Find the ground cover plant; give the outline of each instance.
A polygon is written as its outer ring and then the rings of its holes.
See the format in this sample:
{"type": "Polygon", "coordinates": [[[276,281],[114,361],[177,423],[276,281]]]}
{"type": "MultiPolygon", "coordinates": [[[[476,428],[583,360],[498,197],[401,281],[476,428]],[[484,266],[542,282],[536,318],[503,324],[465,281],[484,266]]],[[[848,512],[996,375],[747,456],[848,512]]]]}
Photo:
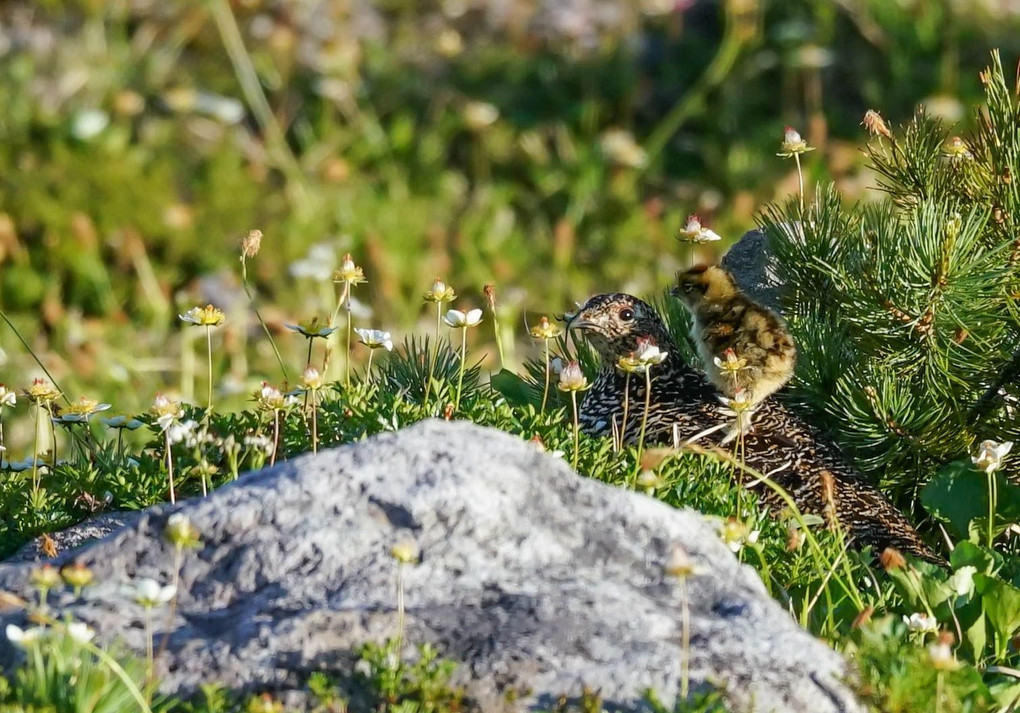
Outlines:
{"type": "MultiPolygon", "coordinates": [[[[304,363],[280,363],[277,383],[264,382],[244,411],[217,410],[215,354],[225,315],[212,305],[181,313],[181,328],[201,331],[206,352],[191,373],[207,387],[196,405],[158,394],[145,413],[112,415],[111,406],[86,397],[70,398],[46,378],[2,393],[3,416],[35,419],[35,440],[23,459],[4,453],[0,494],[2,554],[105,508],[135,508],[205,493],[247,471],[308,451],[354,441],[428,417],[467,419],[514,433],[572,462],[580,473],[620,487],[638,489],[675,506],[693,506],[718,519],[720,535],[740,558],[758,569],[767,588],[801,624],[852,658],[862,699],[882,711],[1010,711],[1020,697],[1016,636],[1020,628],[1020,569],[1016,526],[1020,489],[1011,478],[1010,442],[1019,432],[1009,377],[1017,338],[1018,250],[1015,223],[1020,197],[1010,177],[1020,166],[1020,103],[995,54],[982,79],[988,97],[973,137],[958,139],[937,123],[920,118],[895,133],[877,114],[869,114],[870,153],[890,198],[880,206],[846,207],[826,188],[764,211],[763,221],[791,283],[788,312],[803,354],[793,399],[840,424],[832,433],[907,506],[928,517],[918,525],[948,553],[949,568],[907,560],[895,551],[855,553],[833,532],[811,527],[810,519],[770,517],[734,484],[732,455],[700,449],[621,447],[610,439],[590,439],[575,429],[576,402],[595,366],[591,352],[568,341],[553,319],[540,320],[532,329],[541,356],[519,375],[505,369],[487,379],[467,343],[471,330],[499,329],[495,291],[466,298],[441,279],[423,289],[422,307],[435,321],[430,333],[395,344],[391,335],[361,327],[351,310],[352,298],[372,273],[345,256],[336,272],[329,317],[293,324],[293,336],[307,340],[304,363]],[[853,328],[840,330],[826,318],[835,304],[853,328]]],[[[39,627],[5,632],[34,661],[1,687],[0,695],[11,711],[52,703],[59,710],[105,710],[99,702],[142,698],[152,710],[279,710],[271,696],[241,702],[211,688],[204,701],[164,701],[155,694],[151,654],[142,659],[94,646],[91,632],[45,609],[47,590],[90,585],[87,572],[37,570],[39,627]],[[90,686],[67,688],[68,661],[84,661],[90,686]]],[[[396,644],[367,642],[363,654],[374,707],[397,710],[454,710],[470,705],[445,683],[451,669],[429,648],[407,662],[386,652],[396,644]]],[[[175,585],[139,582],[136,600],[156,609],[173,602],[175,585]]],[[[342,708],[345,694],[321,678],[309,683],[326,710],[342,708]]],[[[202,536],[184,521],[167,533],[182,556],[202,536]]],[[[255,230],[239,244],[241,270],[259,258],[261,234],[255,230]]],[[[661,303],[680,344],[686,339],[683,312],[667,300],[661,303]]],[[[779,153],[794,156],[811,148],[789,132],[779,153]]],[[[670,569],[681,585],[695,573],[678,563],[670,569]]],[[[677,703],[677,710],[706,710],[718,703],[677,703]]],[[[410,567],[416,556],[397,546],[393,556],[410,567]]],[[[691,225],[682,235],[696,240],[706,228],[691,225]]],[[[581,709],[597,709],[597,698],[581,696],[581,709]]]]}

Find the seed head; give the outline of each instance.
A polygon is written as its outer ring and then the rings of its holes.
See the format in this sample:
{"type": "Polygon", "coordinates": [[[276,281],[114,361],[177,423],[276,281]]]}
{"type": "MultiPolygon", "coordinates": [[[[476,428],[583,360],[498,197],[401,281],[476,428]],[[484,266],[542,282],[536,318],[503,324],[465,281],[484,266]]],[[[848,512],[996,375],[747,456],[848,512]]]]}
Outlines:
{"type": "Polygon", "coordinates": [[[257,255],[260,249],[263,236],[262,231],[256,229],[250,231],[248,235],[241,239],[241,260],[253,258],[257,255]]]}
{"type": "Polygon", "coordinates": [[[876,136],[882,136],[892,141],[893,136],[886,123],[879,113],[870,109],[865,113],[862,124],[871,135],[876,136]]]}
{"type": "Polygon", "coordinates": [[[888,571],[902,568],[906,566],[906,561],[902,554],[896,548],[888,547],[884,549],[879,558],[881,566],[888,571]]]}

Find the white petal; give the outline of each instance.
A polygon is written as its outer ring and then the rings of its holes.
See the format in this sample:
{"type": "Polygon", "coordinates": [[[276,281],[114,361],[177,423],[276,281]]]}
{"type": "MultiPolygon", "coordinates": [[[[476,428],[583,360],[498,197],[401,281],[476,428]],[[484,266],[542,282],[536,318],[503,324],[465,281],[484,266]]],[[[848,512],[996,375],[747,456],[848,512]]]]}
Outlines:
{"type": "Polygon", "coordinates": [[[82,644],[87,643],[95,636],[95,631],[82,622],[76,622],[67,625],[66,629],[69,636],[75,641],[82,644]]]}
{"type": "Polygon", "coordinates": [[[25,636],[24,630],[17,626],[12,624],[8,624],[5,631],[7,639],[16,644],[20,643],[24,640],[25,636]]]}

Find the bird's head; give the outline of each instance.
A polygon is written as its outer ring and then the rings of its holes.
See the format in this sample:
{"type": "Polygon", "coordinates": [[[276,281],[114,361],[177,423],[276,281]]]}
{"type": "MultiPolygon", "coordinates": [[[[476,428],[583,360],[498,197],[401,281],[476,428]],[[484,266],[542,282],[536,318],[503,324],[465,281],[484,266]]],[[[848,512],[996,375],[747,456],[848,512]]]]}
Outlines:
{"type": "Polygon", "coordinates": [[[689,309],[693,310],[706,300],[711,301],[723,299],[735,293],[737,288],[732,277],[724,268],[714,265],[699,265],[677,273],[677,284],[671,291],[671,295],[677,298],[689,309]]]}
{"type": "Polygon", "coordinates": [[[637,349],[637,339],[651,337],[655,343],[663,348],[669,348],[671,340],[661,319],[652,307],[638,298],[622,293],[613,293],[593,296],[573,314],[567,316],[567,329],[580,329],[586,338],[599,354],[604,362],[615,364],[621,357],[629,355],[637,349]]]}

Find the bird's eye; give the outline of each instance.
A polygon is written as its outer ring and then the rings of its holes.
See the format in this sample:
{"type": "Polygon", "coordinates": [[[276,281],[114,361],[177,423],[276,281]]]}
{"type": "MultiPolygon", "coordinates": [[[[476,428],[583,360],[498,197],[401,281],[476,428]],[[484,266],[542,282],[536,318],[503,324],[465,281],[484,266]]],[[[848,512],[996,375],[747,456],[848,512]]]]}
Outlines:
{"type": "Polygon", "coordinates": [[[683,288],[684,292],[691,293],[694,289],[694,284],[692,283],[687,283],[683,285],[683,288]]]}
{"type": "Polygon", "coordinates": [[[634,315],[634,311],[628,308],[620,311],[619,314],[619,318],[623,321],[629,321],[633,319],[634,315]]]}

